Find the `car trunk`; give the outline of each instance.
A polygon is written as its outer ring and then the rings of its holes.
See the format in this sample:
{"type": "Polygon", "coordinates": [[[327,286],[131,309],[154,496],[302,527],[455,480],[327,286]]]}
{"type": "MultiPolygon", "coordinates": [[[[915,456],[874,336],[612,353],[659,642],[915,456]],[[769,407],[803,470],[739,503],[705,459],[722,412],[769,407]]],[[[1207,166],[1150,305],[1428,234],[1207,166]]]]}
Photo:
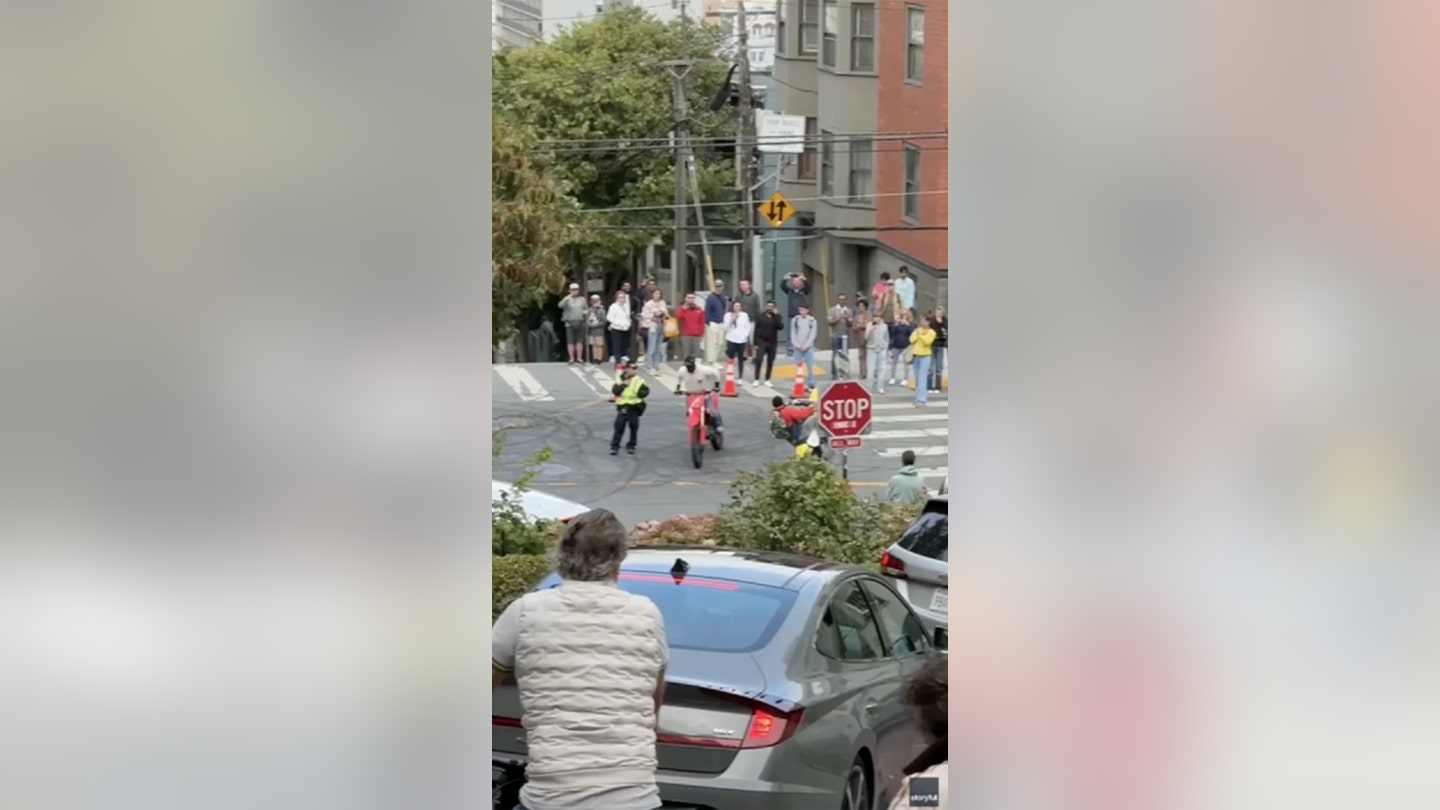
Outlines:
{"type": "Polygon", "coordinates": [[[881,573],[904,582],[900,589],[912,606],[918,609],[943,613],[948,610],[948,502],[943,499],[932,499],[895,545],[881,559],[881,573]]]}
{"type": "MultiPolygon", "coordinates": [[[[710,774],[724,773],[741,749],[770,743],[766,740],[789,736],[785,725],[799,721],[788,701],[767,694],[763,672],[749,653],[721,653],[672,648],[657,741],[658,767],[663,770],[710,774]]],[[[524,730],[519,727],[520,705],[515,681],[511,676],[494,694],[492,746],[495,754],[526,754],[524,730]]]]}

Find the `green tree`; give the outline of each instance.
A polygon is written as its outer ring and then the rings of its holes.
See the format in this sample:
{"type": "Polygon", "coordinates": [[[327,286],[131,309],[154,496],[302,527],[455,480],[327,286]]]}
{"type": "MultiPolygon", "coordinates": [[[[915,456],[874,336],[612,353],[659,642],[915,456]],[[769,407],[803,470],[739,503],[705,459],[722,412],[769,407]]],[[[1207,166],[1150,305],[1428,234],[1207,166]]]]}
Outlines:
{"type": "MultiPolygon", "coordinates": [[[[734,137],[738,118],[730,107],[710,113],[710,100],[723,85],[728,66],[719,55],[720,32],[712,27],[662,22],[642,9],[613,9],[589,22],[572,27],[551,42],[498,54],[494,60],[493,113],[550,142],[546,147],[556,171],[582,209],[653,208],[585,217],[589,226],[572,241],[572,260],[578,265],[603,267],[614,279],[626,269],[632,251],[643,249],[656,234],[668,234],[673,221],[674,152],[663,142],[673,128],[670,73],[657,62],[673,59],[704,60],[691,71],[686,83],[691,135],[698,139],[734,137]],[[652,226],[656,229],[606,230],[605,225],[652,226]]],[[[695,154],[703,201],[735,200],[733,157],[718,152],[703,139],[695,154]]],[[[736,224],[742,218],[737,206],[705,208],[707,224],[736,224]]]]}
{"type": "Polygon", "coordinates": [[[565,192],[565,185],[533,147],[533,138],[497,117],[492,124],[492,345],[512,336],[525,311],[543,304],[561,290],[567,277],[567,246],[576,239],[575,203],[565,192]]]}

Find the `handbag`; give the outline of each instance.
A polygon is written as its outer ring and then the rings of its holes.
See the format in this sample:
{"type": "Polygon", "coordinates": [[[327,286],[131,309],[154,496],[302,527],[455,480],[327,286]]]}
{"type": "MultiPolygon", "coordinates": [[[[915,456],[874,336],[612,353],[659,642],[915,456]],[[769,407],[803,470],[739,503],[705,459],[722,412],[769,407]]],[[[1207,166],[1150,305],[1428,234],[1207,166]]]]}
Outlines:
{"type": "Polygon", "coordinates": [[[909,364],[913,362],[914,356],[914,349],[912,345],[904,350],[901,356],[901,361],[904,363],[909,364]]]}
{"type": "Polygon", "coordinates": [[[674,316],[665,318],[663,331],[665,339],[672,339],[679,336],[679,328],[678,321],[674,316]]]}

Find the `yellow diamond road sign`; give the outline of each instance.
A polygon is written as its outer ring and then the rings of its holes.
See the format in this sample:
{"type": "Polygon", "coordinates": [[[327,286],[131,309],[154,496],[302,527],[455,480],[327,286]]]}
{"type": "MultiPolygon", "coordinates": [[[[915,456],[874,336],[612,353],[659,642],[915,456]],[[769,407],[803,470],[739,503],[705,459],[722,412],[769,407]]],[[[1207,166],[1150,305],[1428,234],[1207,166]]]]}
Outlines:
{"type": "Polygon", "coordinates": [[[777,192],[757,208],[759,214],[773,227],[779,227],[795,214],[795,209],[781,193],[777,192]]]}

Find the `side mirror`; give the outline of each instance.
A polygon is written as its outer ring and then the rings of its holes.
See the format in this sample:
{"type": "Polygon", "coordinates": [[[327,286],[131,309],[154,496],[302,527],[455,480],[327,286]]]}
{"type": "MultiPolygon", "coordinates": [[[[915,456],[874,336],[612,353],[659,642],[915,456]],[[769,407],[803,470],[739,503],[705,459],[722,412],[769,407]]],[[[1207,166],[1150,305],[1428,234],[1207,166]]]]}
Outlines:
{"type": "Polygon", "coordinates": [[[936,627],[933,636],[933,645],[937,650],[948,651],[948,632],[947,628],[941,627],[936,627]]]}

